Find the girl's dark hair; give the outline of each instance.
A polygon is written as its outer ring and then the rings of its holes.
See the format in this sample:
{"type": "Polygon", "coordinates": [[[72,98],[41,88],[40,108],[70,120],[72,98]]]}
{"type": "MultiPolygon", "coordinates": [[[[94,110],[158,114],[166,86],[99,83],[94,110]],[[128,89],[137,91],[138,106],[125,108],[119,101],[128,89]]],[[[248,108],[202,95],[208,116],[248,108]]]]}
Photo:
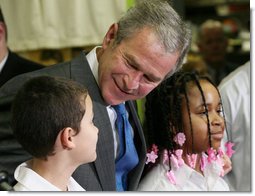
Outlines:
{"type": "MultiPolygon", "coordinates": [[[[148,145],[156,144],[160,150],[167,149],[171,151],[177,149],[177,145],[173,140],[176,134],[183,131],[183,122],[181,110],[183,97],[185,98],[190,118],[189,101],[187,94],[188,90],[188,83],[193,82],[193,84],[197,86],[200,92],[206,109],[207,125],[208,125],[209,137],[210,146],[211,146],[210,127],[207,106],[205,102],[205,98],[200,84],[200,80],[206,80],[212,84],[217,90],[220,97],[220,94],[216,85],[212,82],[208,76],[202,76],[195,72],[177,71],[173,76],[166,80],[149,94],[146,98],[146,109],[145,113],[146,117],[146,126],[148,145]]],[[[191,134],[193,136],[192,123],[190,119],[191,134]]],[[[193,150],[193,138],[192,139],[192,152],[193,150]]],[[[224,122],[225,122],[224,110],[223,112],[224,122]]]]}
{"type": "Polygon", "coordinates": [[[45,158],[49,155],[54,154],[54,145],[57,137],[60,131],[67,127],[73,128],[78,134],[80,130],[80,123],[85,113],[85,101],[88,93],[86,89],[80,84],[71,80],[60,78],[45,76],[41,76],[33,78],[26,82],[18,92],[13,103],[12,110],[12,128],[15,136],[24,149],[33,156],[39,158],[45,158]]]}

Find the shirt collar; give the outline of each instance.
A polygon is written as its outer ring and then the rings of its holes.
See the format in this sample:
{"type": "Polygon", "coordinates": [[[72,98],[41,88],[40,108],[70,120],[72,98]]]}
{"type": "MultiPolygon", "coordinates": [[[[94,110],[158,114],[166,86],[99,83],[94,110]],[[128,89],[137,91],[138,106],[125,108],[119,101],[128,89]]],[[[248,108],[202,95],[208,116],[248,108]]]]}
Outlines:
{"type": "MultiPolygon", "coordinates": [[[[45,179],[38,174],[29,167],[28,161],[21,164],[16,168],[14,175],[15,179],[24,187],[25,187],[27,191],[61,191],[59,188],[50,183],[45,179]]],[[[68,191],[85,191],[71,176],[68,183],[68,191]]]]}
{"type": "MultiPolygon", "coordinates": [[[[206,179],[207,182],[209,187],[213,187],[214,185],[217,181],[219,177],[220,168],[217,162],[215,161],[212,162],[207,164],[203,173],[203,175],[195,170],[191,168],[191,167],[184,163],[184,165],[180,166],[182,168],[172,168],[173,171],[177,181],[178,185],[182,187],[183,186],[184,186],[187,181],[191,181],[189,180],[193,177],[191,176],[197,176],[194,178],[198,179],[202,179],[200,178],[206,179]]],[[[166,169],[169,170],[168,162],[167,164],[165,164],[167,163],[163,164],[166,169]]],[[[201,155],[207,158],[207,155],[204,153],[201,155]]],[[[161,162],[163,160],[162,158],[161,162]]]]}
{"type": "Polygon", "coordinates": [[[9,55],[9,51],[8,50],[6,55],[0,63],[0,72],[1,72],[6,62],[9,55]]]}
{"type": "Polygon", "coordinates": [[[101,46],[97,46],[91,50],[86,56],[88,62],[94,77],[98,85],[98,67],[99,65],[97,57],[96,50],[97,48],[101,48],[101,46]]]}

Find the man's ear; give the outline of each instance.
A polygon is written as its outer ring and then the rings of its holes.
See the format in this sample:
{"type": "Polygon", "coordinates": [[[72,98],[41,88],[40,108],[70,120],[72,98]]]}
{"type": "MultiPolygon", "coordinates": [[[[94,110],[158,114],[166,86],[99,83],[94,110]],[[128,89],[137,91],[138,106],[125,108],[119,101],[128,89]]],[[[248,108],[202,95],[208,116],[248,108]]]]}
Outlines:
{"type": "Polygon", "coordinates": [[[118,25],[119,24],[115,23],[111,25],[108,30],[104,38],[102,46],[104,49],[111,44],[111,42],[115,39],[118,29],[118,25]]]}
{"type": "Polygon", "coordinates": [[[2,22],[0,22],[0,40],[6,41],[6,28],[4,23],[2,22]]]}
{"type": "Polygon", "coordinates": [[[75,147],[74,138],[72,138],[76,135],[74,130],[72,128],[68,127],[66,128],[64,128],[61,133],[60,138],[61,143],[63,148],[72,149],[75,147]]]}

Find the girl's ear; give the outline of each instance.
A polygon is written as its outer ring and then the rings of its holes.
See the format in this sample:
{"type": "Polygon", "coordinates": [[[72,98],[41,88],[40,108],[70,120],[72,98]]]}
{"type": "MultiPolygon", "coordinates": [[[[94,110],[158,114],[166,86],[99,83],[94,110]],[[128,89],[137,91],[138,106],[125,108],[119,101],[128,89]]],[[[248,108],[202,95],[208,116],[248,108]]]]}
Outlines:
{"type": "Polygon", "coordinates": [[[61,143],[63,148],[71,149],[75,148],[74,138],[73,137],[75,136],[75,132],[72,128],[68,127],[66,128],[64,128],[61,133],[60,138],[61,143]]]}
{"type": "Polygon", "coordinates": [[[118,25],[119,24],[115,23],[111,25],[108,30],[104,38],[102,46],[104,48],[108,47],[115,38],[118,30],[118,25]]]}

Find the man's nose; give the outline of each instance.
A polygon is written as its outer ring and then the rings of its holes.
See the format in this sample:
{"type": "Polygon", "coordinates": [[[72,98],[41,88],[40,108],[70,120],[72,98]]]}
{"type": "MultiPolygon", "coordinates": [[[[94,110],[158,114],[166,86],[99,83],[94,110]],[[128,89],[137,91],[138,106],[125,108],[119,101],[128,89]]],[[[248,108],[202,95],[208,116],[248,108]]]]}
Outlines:
{"type": "Polygon", "coordinates": [[[143,74],[142,72],[137,71],[130,73],[131,74],[125,76],[124,78],[125,86],[126,90],[134,90],[139,88],[140,82],[142,78],[143,74]]]}

